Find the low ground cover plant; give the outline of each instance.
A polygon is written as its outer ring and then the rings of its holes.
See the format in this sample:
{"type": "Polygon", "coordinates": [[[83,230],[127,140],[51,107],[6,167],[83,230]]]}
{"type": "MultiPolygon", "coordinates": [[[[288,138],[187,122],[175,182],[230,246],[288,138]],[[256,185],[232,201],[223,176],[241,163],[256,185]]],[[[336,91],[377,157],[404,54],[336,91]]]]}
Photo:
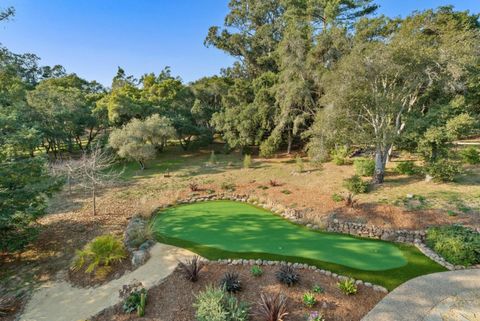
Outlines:
{"type": "Polygon", "coordinates": [[[101,278],[106,276],[111,270],[110,265],[115,262],[119,262],[127,257],[127,253],[121,240],[112,235],[104,235],[95,238],[85,246],[82,250],[78,250],[71,267],[74,270],[80,270],[86,265],[85,273],[90,273],[94,272],[97,277],[101,278]]]}
{"type": "Polygon", "coordinates": [[[480,263],[480,234],[468,228],[458,225],[451,225],[453,226],[432,227],[427,230],[426,243],[431,248],[449,262],[456,265],[463,265],[468,266],[480,263]]]}
{"type": "Polygon", "coordinates": [[[353,279],[346,279],[342,281],[341,280],[338,284],[337,282],[338,287],[344,294],[348,295],[352,295],[357,293],[357,287],[353,279]]]}
{"type": "Polygon", "coordinates": [[[324,291],[324,290],[320,285],[316,284],[312,287],[312,292],[315,293],[320,294],[318,293],[323,293],[324,291]]]}
{"type": "Polygon", "coordinates": [[[205,290],[201,291],[196,297],[196,301],[194,304],[196,311],[196,319],[199,321],[244,321],[248,320],[249,310],[248,306],[244,303],[239,301],[234,297],[228,294],[219,287],[212,286],[208,286],[205,290]]]}
{"type": "Polygon", "coordinates": [[[375,162],[373,159],[365,158],[359,158],[354,160],[354,166],[356,174],[362,176],[367,177],[369,177],[373,176],[375,169],[375,162]]]}
{"type": "Polygon", "coordinates": [[[325,320],[322,314],[317,311],[314,311],[309,314],[307,318],[307,321],[325,321],[325,320]]]}
{"type": "Polygon", "coordinates": [[[303,294],[303,301],[304,305],[310,308],[314,306],[317,302],[315,295],[313,292],[308,292],[303,294]]]}
{"type": "Polygon", "coordinates": [[[276,273],[276,277],[279,282],[288,286],[292,286],[299,282],[300,277],[296,270],[292,266],[286,265],[280,267],[278,271],[276,273]]]}
{"type": "Polygon", "coordinates": [[[263,271],[260,266],[256,265],[254,265],[253,267],[252,265],[251,272],[252,276],[257,277],[261,276],[263,275],[263,271]]]}
{"type": "Polygon", "coordinates": [[[193,256],[192,258],[185,261],[184,262],[180,261],[178,266],[187,280],[194,282],[198,281],[200,271],[202,270],[204,266],[203,262],[201,262],[199,256],[193,256]]]}
{"type": "Polygon", "coordinates": [[[260,297],[256,314],[263,321],[284,321],[286,316],[288,315],[287,308],[287,297],[284,295],[279,293],[274,295],[262,293],[260,297]]]}
{"type": "Polygon", "coordinates": [[[242,288],[238,273],[228,272],[223,276],[223,277],[220,282],[220,287],[226,291],[230,293],[235,293],[241,291],[242,288]]]}

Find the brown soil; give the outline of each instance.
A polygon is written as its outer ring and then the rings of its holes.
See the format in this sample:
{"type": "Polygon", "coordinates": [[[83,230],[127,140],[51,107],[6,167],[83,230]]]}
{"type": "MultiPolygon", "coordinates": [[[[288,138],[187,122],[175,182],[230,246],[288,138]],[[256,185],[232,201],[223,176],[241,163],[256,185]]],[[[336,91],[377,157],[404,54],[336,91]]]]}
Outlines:
{"type": "MultiPolygon", "coordinates": [[[[251,307],[251,313],[254,314],[260,293],[273,294],[280,292],[284,293],[288,298],[288,307],[289,314],[285,321],[304,321],[309,312],[318,311],[323,313],[327,321],[354,321],[359,320],[384,297],[383,293],[377,292],[370,288],[360,286],[356,295],[350,296],[344,295],[336,286],[337,280],[309,270],[299,270],[301,279],[298,285],[291,287],[282,286],[276,281],[274,273],[279,267],[263,267],[264,274],[257,278],[251,276],[249,266],[208,265],[202,270],[199,282],[193,283],[186,280],[178,270],[168,277],[159,285],[149,290],[147,298],[146,314],[144,318],[138,318],[135,314],[127,315],[122,312],[120,304],[105,310],[94,317],[91,321],[124,321],[129,320],[184,321],[195,321],[195,310],[192,306],[195,300],[195,295],[209,284],[216,284],[227,270],[239,273],[243,288],[241,292],[235,295],[238,299],[248,303],[251,307]],[[316,294],[317,304],[312,308],[306,308],[302,302],[303,294],[311,290],[314,285],[319,285],[324,289],[324,293],[316,294]]],[[[261,321],[256,316],[252,315],[251,321],[261,321]]]]}

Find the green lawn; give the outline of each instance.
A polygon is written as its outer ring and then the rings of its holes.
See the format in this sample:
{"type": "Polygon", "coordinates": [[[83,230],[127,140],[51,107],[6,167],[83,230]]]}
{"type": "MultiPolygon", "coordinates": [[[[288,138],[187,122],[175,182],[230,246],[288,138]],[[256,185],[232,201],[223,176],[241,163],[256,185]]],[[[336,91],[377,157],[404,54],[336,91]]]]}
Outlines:
{"type": "Polygon", "coordinates": [[[365,239],[339,234],[314,231],[292,223],[270,212],[248,204],[230,201],[212,201],[178,206],[167,209],[154,218],[153,226],[159,241],[187,248],[209,259],[228,258],[256,258],[302,262],[312,264],[332,271],[379,284],[391,289],[411,278],[420,275],[444,270],[443,268],[423,255],[413,246],[396,244],[377,240],[365,239]]]}

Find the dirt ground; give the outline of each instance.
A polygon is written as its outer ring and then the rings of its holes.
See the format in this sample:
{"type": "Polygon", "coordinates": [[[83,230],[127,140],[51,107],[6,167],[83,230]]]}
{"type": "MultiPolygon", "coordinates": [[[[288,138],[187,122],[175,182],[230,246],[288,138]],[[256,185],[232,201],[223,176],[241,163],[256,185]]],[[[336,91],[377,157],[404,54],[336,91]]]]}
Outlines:
{"type": "Polygon", "coordinates": [[[121,305],[105,310],[90,321],[124,321],[128,320],[185,321],[195,321],[195,310],[193,306],[196,294],[210,284],[218,283],[226,271],[239,273],[242,284],[242,291],[235,295],[238,299],[247,303],[251,307],[252,321],[260,321],[254,314],[261,293],[274,294],[279,292],[285,294],[288,299],[287,307],[289,314],[285,321],[304,321],[310,312],[318,311],[324,315],[327,321],[358,321],[386,294],[374,291],[370,288],[360,286],[357,295],[347,296],[338,289],[336,279],[308,270],[299,269],[300,279],[299,284],[292,287],[288,287],[278,283],[275,278],[275,272],[279,267],[262,267],[264,274],[259,277],[251,276],[249,266],[208,265],[202,270],[199,281],[195,283],[186,280],[178,270],[165,279],[163,283],[149,290],[147,297],[146,313],[144,318],[137,318],[136,314],[126,315],[121,311],[121,305]],[[303,294],[312,290],[314,285],[319,285],[324,289],[324,293],[316,294],[317,304],[312,308],[305,307],[302,300],[303,294]]]}

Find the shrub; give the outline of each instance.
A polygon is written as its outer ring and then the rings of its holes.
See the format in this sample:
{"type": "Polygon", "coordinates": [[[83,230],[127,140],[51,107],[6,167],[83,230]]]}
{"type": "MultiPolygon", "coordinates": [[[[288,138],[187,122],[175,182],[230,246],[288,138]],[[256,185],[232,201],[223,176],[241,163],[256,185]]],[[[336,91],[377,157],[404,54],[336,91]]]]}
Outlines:
{"type": "Polygon", "coordinates": [[[359,158],[354,161],[354,166],[356,174],[362,176],[366,177],[370,177],[373,176],[375,169],[375,161],[372,159],[363,158],[359,158]]]}
{"type": "Polygon", "coordinates": [[[282,185],[277,181],[273,179],[272,179],[270,180],[269,181],[269,185],[272,187],[277,187],[282,185]]]}
{"type": "Polygon", "coordinates": [[[205,290],[201,291],[196,297],[196,302],[193,304],[196,309],[196,319],[199,321],[247,321],[249,310],[247,305],[242,302],[238,302],[236,298],[227,294],[221,289],[217,287],[209,286],[205,290]]]}
{"type": "Polygon", "coordinates": [[[122,310],[126,313],[131,313],[137,311],[138,316],[143,316],[145,311],[146,299],[147,293],[141,282],[129,285],[124,285],[120,292],[120,296],[123,300],[122,310]]]}
{"type": "Polygon", "coordinates": [[[347,163],[348,149],[345,147],[341,147],[333,150],[331,153],[332,160],[334,164],[339,165],[344,165],[347,163]]]}
{"type": "Polygon", "coordinates": [[[215,165],[217,163],[217,159],[215,153],[216,152],[212,150],[210,156],[208,163],[211,165],[215,165]]]}
{"type": "Polygon", "coordinates": [[[224,190],[232,192],[235,191],[236,187],[234,183],[227,182],[223,182],[221,185],[221,189],[224,190]]]}
{"type": "Polygon", "coordinates": [[[224,306],[224,298],[225,294],[222,289],[209,286],[205,290],[200,292],[196,297],[196,301],[194,304],[196,311],[196,319],[199,321],[226,321],[228,312],[226,310],[224,306]]]}
{"type": "Polygon", "coordinates": [[[353,176],[344,180],[343,185],[349,192],[356,194],[362,193],[366,193],[368,190],[368,183],[363,181],[360,176],[356,175],[353,175],[353,176]]]}
{"type": "Polygon", "coordinates": [[[348,295],[352,295],[357,293],[357,287],[353,279],[346,279],[337,283],[338,288],[345,294],[348,295]]]}
{"type": "Polygon", "coordinates": [[[395,169],[395,172],[402,175],[415,175],[419,173],[421,171],[420,170],[415,164],[413,161],[401,161],[403,162],[399,162],[395,169]]]}
{"type": "Polygon", "coordinates": [[[480,263],[480,234],[474,231],[459,225],[451,225],[453,226],[433,227],[428,229],[427,232],[426,241],[427,245],[449,262],[456,265],[463,265],[468,266],[478,264],[480,263]]]}
{"type": "Polygon", "coordinates": [[[473,165],[480,164],[480,153],[478,149],[474,147],[469,147],[460,151],[460,155],[462,159],[462,161],[468,164],[473,165]]]}
{"type": "Polygon", "coordinates": [[[335,193],[332,196],[332,200],[335,202],[340,202],[344,200],[344,197],[342,195],[335,193]]]}
{"type": "Polygon", "coordinates": [[[290,190],[285,190],[287,189],[283,190],[280,192],[286,195],[288,195],[292,193],[290,190]]]}
{"type": "Polygon", "coordinates": [[[304,165],[302,157],[299,155],[297,155],[295,159],[296,167],[296,169],[298,173],[302,173],[304,170],[304,165]]]}
{"type": "Polygon", "coordinates": [[[111,271],[110,264],[114,262],[119,262],[126,258],[127,254],[122,241],[112,235],[104,235],[95,238],[82,249],[77,251],[76,257],[72,265],[72,270],[78,270],[87,265],[85,272],[88,273],[95,272],[97,277],[103,277],[111,271]]]}
{"type": "Polygon", "coordinates": [[[199,191],[199,187],[198,183],[194,182],[190,182],[192,183],[189,183],[189,187],[190,191],[194,192],[199,191]]]}
{"type": "Polygon", "coordinates": [[[247,168],[251,168],[252,166],[252,162],[251,155],[245,155],[244,158],[243,163],[243,167],[247,169],[247,168]]]}
{"type": "Polygon", "coordinates": [[[314,306],[317,302],[316,297],[315,299],[315,294],[311,292],[306,292],[308,293],[304,293],[303,297],[303,301],[304,305],[310,308],[314,306]]]}
{"type": "Polygon", "coordinates": [[[241,291],[242,287],[241,288],[241,283],[239,279],[239,275],[236,273],[230,272],[226,272],[220,282],[220,287],[224,289],[226,291],[231,293],[235,293],[241,291]]]}
{"type": "Polygon", "coordinates": [[[263,275],[263,271],[260,266],[256,265],[251,267],[251,273],[254,277],[258,277],[263,275]]]}
{"type": "Polygon", "coordinates": [[[259,316],[262,321],[284,321],[286,316],[288,315],[287,308],[287,298],[283,294],[269,295],[262,293],[260,300],[258,304],[258,310],[256,314],[259,316]]]}
{"type": "Polygon", "coordinates": [[[322,314],[316,311],[310,313],[307,319],[307,321],[325,321],[325,320],[322,314]]]}
{"type": "Polygon", "coordinates": [[[204,265],[200,260],[199,256],[194,256],[190,259],[183,262],[179,262],[179,268],[187,280],[192,281],[190,282],[195,282],[198,280],[200,271],[203,269],[204,265]]]}
{"type": "Polygon", "coordinates": [[[462,173],[461,164],[447,159],[443,159],[433,163],[431,163],[427,166],[426,171],[428,174],[432,176],[435,181],[446,182],[450,182],[454,180],[455,176],[462,173]]]}
{"type": "Polygon", "coordinates": [[[312,292],[315,293],[320,294],[318,293],[323,293],[324,291],[324,290],[320,285],[316,284],[312,287],[312,292]]]}
{"type": "Polygon", "coordinates": [[[288,265],[285,265],[280,267],[278,271],[276,273],[276,277],[279,282],[288,286],[292,286],[296,284],[299,280],[299,275],[293,267],[288,265]]]}

